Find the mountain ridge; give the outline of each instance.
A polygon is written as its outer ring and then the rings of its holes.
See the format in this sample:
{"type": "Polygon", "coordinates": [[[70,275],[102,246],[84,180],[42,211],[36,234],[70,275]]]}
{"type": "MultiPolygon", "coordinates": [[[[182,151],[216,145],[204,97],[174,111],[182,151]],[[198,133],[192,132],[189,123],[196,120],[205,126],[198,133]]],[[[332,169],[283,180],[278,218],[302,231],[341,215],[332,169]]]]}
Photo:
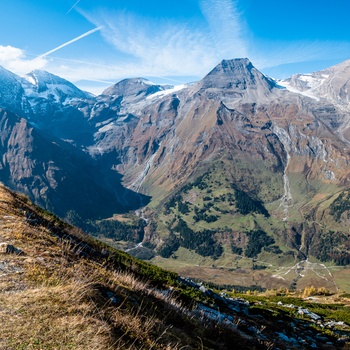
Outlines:
{"type": "Polygon", "coordinates": [[[350,65],[350,60],[346,60],[346,61],[331,67],[309,74],[296,74],[283,82],[295,90],[295,92],[303,93],[317,99],[326,99],[333,103],[339,105],[343,108],[345,108],[349,101],[349,85],[350,65]]]}
{"type": "MultiPolygon", "coordinates": [[[[343,102],[335,104],[333,92],[340,91],[338,82],[326,97],[313,98],[284,89],[256,69],[247,58],[222,61],[199,82],[171,92],[138,78],[124,80],[114,85],[103,95],[81,99],[73,98],[63,102],[38,97],[29,113],[23,107],[19,115],[27,121],[25,127],[40,131],[49,142],[60,142],[87,162],[75,157],[72,175],[76,184],[75,208],[65,207],[59,214],[79,221],[89,227],[92,233],[112,239],[114,245],[125,244],[129,250],[136,243],[145,246],[158,264],[167,264],[167,260],[161,260],[161,254],[173,260],[175,268],[182,269],[181,262],[188,263],[193,267],[186,272],[193,275],[198,272],[192,260],[200,261],[203,271],[213,265],[224,266],[227,280],[237,277],[237,270],[250,268],[254,279],[244,283],[259,283],[267,288],[280,285],[294,289],[303,288],[309,281],[298,273],[279,278],[278,264],[293,266],[298,264],[299,268],[308,271],[321,267],[323,262],[346,263],[350,260],[350,253],[346,243],[347,191],[350,179],[349,168],[349,115],[345,106],[348,97],[337,93],[343,102]],[[145,222],[145,228],[134,224],[133,219],[125,218],[124,233],[120,234],[120,224],[112,220],[89,221],[89,215],[79,212],[79,202],[90,203],[79,192],[80,187],[87,196],[93,192],[95,204],[87,205],[93,211],[101,206],[106,215],[99,215],[103,220],[123,210],[134,209],[140,220],[145,222]],[[255,258],[264,261],[262,270],[253,270],[255,258]],[[92,186],[101,189],[106,195],[99,198],[92,186]],[[108,201],[102,198],[114,199],[114,204],[108,208],[108,201]],[[140,230],[138,236],[141,241],[135,242],[135,231],[140,230]],[[332,244],[321,249],[324,243],[332,240],[332,244]],[[117,205],[126,200],[127,206],[117,205]],[[197,246],[191,244],[190,235],[197,246]],[[79,165],[85,170],[79,173],[79,165]],[[309,264],[309,258],[317,260],[309,264]]],[[[339,282],[348,287],[339,277],[324,279],[314,273],[312,279],[317,284],[325,283],[336,289],[339,282]]],[[[33,180],[31,198],[40,202],[40,195],[33,180]]],[[[22,162],[30,176],[34,176],[31,165],[22,162]]],[[[68,166],[61,160],[57,174],[68,166]]],[[[11,184],[14,189],[21,180],[17,177],[11,184]]],[[[13,146],[4,143],[4,154],[13,146]]],[[[50,190],[54,196],[54,181],[50,181],[50,190]]],[[[16,153],[12,153],[17,164],[21,162],[16,153]]],[[[26,148],[30,150],[32,146],[29,136],[26,148]]],[[[62,184],[69,184],[68,180],[61,176],[62,184]]],[[[48,170],[48,161],[44,159],[43,163],[48,170]]],[[[52,157],[64,157],[61,153],[52,157]]]]}

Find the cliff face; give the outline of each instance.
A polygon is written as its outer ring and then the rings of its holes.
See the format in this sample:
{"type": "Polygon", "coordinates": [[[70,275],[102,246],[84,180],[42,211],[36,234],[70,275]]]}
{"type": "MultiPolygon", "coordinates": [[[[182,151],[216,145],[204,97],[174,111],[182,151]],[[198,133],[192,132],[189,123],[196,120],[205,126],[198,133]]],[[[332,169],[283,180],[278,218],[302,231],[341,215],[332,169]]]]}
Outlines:
{"type": "Polygon", "coordinates": [[[102,172],[94,161],[85,153],[66,142],[53,138],[49,138],[29,124],[28,121],[4,110],[0,110],[0,150],[1,154],[0,169],[1,182],[29,196],[40,205],[55,211],[58,215],[65,217],[69,211],[74,211],[84,218],[96,218],[102,215],[112,215],[115,211],[124,210],[132,203],[132,193],[129,197],[129,202],[122,198],[131,192],[121,186],[120,179],[114,173],[102,172]],[[109,188],[109,180],[114,184],[115,192],[109,188]]]}

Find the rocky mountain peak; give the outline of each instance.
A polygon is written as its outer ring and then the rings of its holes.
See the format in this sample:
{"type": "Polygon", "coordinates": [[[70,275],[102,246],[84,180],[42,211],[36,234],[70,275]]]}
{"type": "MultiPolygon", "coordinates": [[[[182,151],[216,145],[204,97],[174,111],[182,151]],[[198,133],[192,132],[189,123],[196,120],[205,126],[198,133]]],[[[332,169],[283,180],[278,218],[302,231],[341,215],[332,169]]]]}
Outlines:
{"type": "Polygon", "coordinates": [[[229,101],[237,100],[242,101],[255,101],[264,98],[269,95],[271,91],[276,85],[275,81],[267,77],[254,67],[250,60],[246,58],[237,58],[239,59],[223,60],[199,82],[200,91],[206,91],[207,96],[216,98],[220,96],[221,101],[223,96],[226,96],[229,101]]]}
{"type": "Polygon", "coordinates": [[[42,70],[34,70],[26,75],[27,80],[33,84],[34,85],[38,86],[44,84],[66,84],[66,83],[70,84],[69,82],[62,78],[46,71],[42,70]]]}
{"type": "Polygon", "coordinates": [[[255,68],[249,59],[245,58],[240,58],[238,59],[226,60],[222,60],[212,71],[208,73],[206,77],[202,80],[206,86],[210,87],[233,88],[239,88],[243,90],[256,84],[263,83],[267,86],[273,87],[275,85],[274,81],[270,79],[265,76],[255,68]]]}
{"type": "Polygon", "coordinates": [[[121,96],[140,96],[145,97],[151,94],[164,90],[164,87],[160,85],[157,85],[146,79],[142,78],[132,78],[128,79],[125,79],[104,90],[101,95],[116,96],[114,97],[121,96]]]}
{"type": "Polygon", "coordinates": [[[237,59],[225,60],[225,59],[220,62],[211,72],[209,72],[207,76],[210,76],[215,75],[219,73],[226,74],[238,75],[239,73],[250,72],[254,67],[250,60],[247,58],[235,58],[237,59]]]}

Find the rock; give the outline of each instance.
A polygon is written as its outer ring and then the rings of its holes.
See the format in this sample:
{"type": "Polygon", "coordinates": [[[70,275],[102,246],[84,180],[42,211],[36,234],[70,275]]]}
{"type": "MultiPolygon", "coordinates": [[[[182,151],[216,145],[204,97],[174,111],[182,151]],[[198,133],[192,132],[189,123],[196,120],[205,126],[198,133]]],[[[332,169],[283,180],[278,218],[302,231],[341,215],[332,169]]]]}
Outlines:
{"type": "Polygon", "coordinates": [[[0,243],[0,253],[6,253],[6,249],[8,244],[6,243],[0,243]]]}
{"type": "Polygon", "coordinates": [[[1,243],[0,246],[0,253],[11,254],[22,255],[24,252],[20,249],[19,249],[14,246],[10,244],[5,243],[1,243]]]}
{"type": "Polygon", "coordinates": [[[316,321],[321,320],[321,316],[318,315],[308,310],[309,309],[299,307],[298,310],[298,314],[302,315],[306,315],[310,317],[312,320],[316,321]]]}
{"type": "Polygon", "coordinates": [[[200,286],[199,290],[203,293],[205,294],[207,291],[207,290],[203,285],[201,286],[200,286]]]}

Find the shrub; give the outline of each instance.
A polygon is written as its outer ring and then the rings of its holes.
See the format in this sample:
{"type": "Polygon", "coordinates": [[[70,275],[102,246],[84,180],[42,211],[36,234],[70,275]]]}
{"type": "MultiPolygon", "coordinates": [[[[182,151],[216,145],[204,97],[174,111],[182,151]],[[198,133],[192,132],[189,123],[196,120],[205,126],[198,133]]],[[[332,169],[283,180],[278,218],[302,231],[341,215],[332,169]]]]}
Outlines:
{"type": "Polygon", "coordinates": [[[244,252],[246,256],[252,258],[257,256],[262,250],[262,248],[270,245],[275,243],[274,239],[266,234],[265,232],[259,229],[260,230],[254,230],[247,233],[249,240],[244,252]]]}
{"type": "Polygon", "coordinates": [[[344,192],[342,192],[333,202],[330,206],[330,214],[334,216],[335,221],[339,222],[342,214],[344,213],[342,212],[349,211],[350,209],[350,199],[348,191],[344,192]]]}
{"type": "Polygon", "coordinates": [[[196,232],[189,228],[187,224],[184,220],[180,219],[177,225],[174,230],[180,234],[180,245],[187,249],[194,250],[198,254],[205,256],[210,256],[216,259],[222,254],[223,250],[222,246],[213,239],[214,231],[209,230],[205,230],[196,232]]]}
{"type": "Polygon", "coordinates": [[[158,254],[164,258],[168,258],[180,247],[180,243],[178,238],[177,238],[175,234],[171,233],[170,233],[169,237],[166,238],[162,247],[158,250],[158,254]]]}
{"type": "Polygon", "coordinates": [[[247,193],[236,188],[235,189],[235,197],[237,210],[243,215],[246,215],[254,212],[259,213],[265,216],[265,217],[269,217],[270,216],[267,210],[264,206],[262,202],[260,200],[254,199],[247,194],[247,193]]]}
{"type": "Polygon", "coordinates": [[[243,249],[239,247],[235,246],[235,244],[233,243],[231,243],[231,249],[233,253],[238,255],[242,255],[243,251],[243,249]]]}

